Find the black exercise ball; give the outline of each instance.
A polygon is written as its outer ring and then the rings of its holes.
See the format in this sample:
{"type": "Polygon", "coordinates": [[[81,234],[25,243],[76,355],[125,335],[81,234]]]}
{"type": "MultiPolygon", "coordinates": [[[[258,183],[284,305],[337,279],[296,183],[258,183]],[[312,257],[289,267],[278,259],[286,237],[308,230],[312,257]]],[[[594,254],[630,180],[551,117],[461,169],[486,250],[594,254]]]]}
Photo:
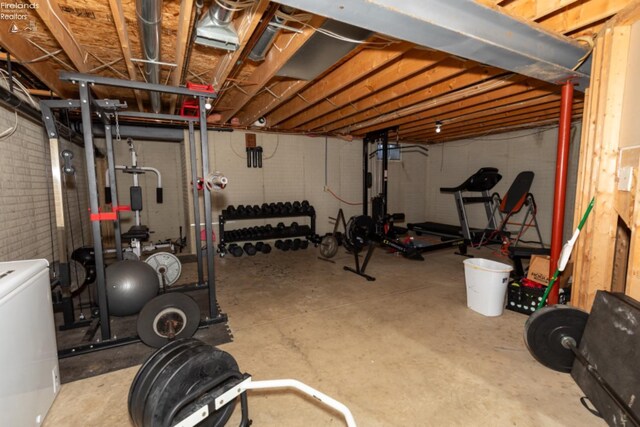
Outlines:
{"type": "Polygon", "coordinates": [[[137,314],[145,304],[157,295],[159,290],[160,285],[158,275],[153,267],[143,261],[127,260],[123,260],[110,265],[106,269],[106,278],[107,296],[110,314],[116,316],[125,316],[137,314]]]}

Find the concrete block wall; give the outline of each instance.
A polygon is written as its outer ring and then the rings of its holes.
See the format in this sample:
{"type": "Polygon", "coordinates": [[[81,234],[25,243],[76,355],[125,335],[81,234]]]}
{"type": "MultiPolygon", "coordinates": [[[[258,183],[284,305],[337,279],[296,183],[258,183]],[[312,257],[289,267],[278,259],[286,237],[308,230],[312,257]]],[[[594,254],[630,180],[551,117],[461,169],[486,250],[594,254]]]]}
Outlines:
{"type": "MultiPolygon", "coordinates": [[[[0,231],[0,260],[5,261],[44,258],[50,262],[60,259],[57,243],[49,142],[45,137],[42,126],[16,115],[13,111],[0,107],[0,131],[11,128],[17,123],[17,128],[14,133],[0,140],[0,231]]],[[[74,165],[76,169],[76,176],[66,178],[67,186],[63,189],[64,211],[69,214],[67,221],[67,245],[69,249],[91,242],[87,210],[86,175],[84,165],[84,152],[81,148],[61,140],[60,150],[69,149],[74,152],[74,165]]]]}
{"type": "MultiPolygon", "coordinates": [[[[142,189],[143,199],[143,209],[141,213],[141,223],[149,227],[152,232],[150,240],[154,242],[167,239],[176,240],[179,236],[180,226],[186,233],[186,225],[183,192],[184,185],[183,156],[183,148],[180,143],[139,140],[134,140],[134,145],[137,155],[137,162],[139,167],[153,167],[160,171],[162,177],[163,197],[163,203],[159,204],[156,200],[156,192],[157,182],[155,173],[149,172],[139,176],[139,184],[142,189]]],[[[118,194],[118,203],[122,205],[130,205],[130,188],[133,184],[133,175],[117,170],[116,175],[118,194]]],[[[132,162],[125,134],[120,141],[113,140],[116,165],[131,166],[132,162]]],[[[135,223],[134,212],[125,212],[120,213],[121,228],[124,233],[135,223]]],[[[95,139],[96,146],[106,151],[104,139],[95,139]]],[[[104,177],[101,173],[100,180],[103,187],[104,177]]]]}
{"type": "MultiPolygon", "coordinates": [[[[348,142],[335,138],[314,138],[297,135],[281,135],[255,132],[258,146],[263,147],[263,168],[247,168],[245,145],[245,132],[209,132],[209,150],[211,170],[219,170],[229,178],[229,186],[223,191],[212,195],[214,231],[218,234],[218,217],[221,211],[229,205],[251,205],[264,203],[308,200],[316,209],[316,227],[319,234],[331,231],[333,226],[327,217],[335,217],[339,208],[343,209],[346,217],[360,213],[362,176],[361,167],[361,141],[348,142]],[[333,191],[342,201],[333,196],[328,190],[333,191]]],[[[276,222],[307,224],[309,219],[297,218],[228,222],[225,229],[231,229],[276,222]]],[[[189,208],[190,224],[193,224],[193,211],[190,187],[185,187],[185,195],[190,201],[189,208]]],[[[200,170],[200,154],[198,148],[198,170],[200,170]]],[[[186,170],[191,170],[189,161],[186,170]]],[[[200,136],[196,131],[196,142],[200,136]]],[[[185,134],[185,144],[189,139],[185,134]]],[[[185,145],[188,158],[189,149],[185,145]]]]}
{"type": "MultiPolygon", "coordinates": [[[[460,184],[481,167],[497,167],[503,177],[493,190],[503,197],[520,171],[533,171],[535,175],[531,191],[535,198],[538,210],[537,218],[545,244],[550,243],[556,159],[557,127],[547,129],[528,130],[497,135],[490,137],[462,140],[440,144],[428,145],[430,156],[426,159],[420,155],[403,156],[402,162],[390,162],[389,175],[390,211],[407,212],[407,221],[431,221],[459,225],[453,195],[439,192],[440,187],[452,187],[460,184]]],[[[580,134],[580,124],[574,124],[572,131],[570,161],[568,176],[564,239],[568,239],[573,231],[573,215],[580,134]]],[[[487,219],[482,205],[469,205],[467,211],[471,227],[486,227],[487,219]]],[[[523,238],[533,240],[536,234],[530,228],[523,238]]],[[[521,221],[524,215],[520,214],[513,221],[521,221]]]]}

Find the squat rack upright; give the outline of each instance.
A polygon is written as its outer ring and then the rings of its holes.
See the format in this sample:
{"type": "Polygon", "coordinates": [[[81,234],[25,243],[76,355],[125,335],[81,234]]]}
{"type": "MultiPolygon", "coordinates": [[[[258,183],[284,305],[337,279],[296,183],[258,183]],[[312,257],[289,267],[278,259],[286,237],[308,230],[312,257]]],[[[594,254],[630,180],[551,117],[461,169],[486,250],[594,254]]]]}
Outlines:
{"type": "MultiPolygon", "coordinates": [[[[93,343],[60,352],[60,357],[128,344],[139,341],[138,336],[121,338],[112,337],[106,287],[105,267],[100,222],[104,220],[114,221],[116,240],[116,252],[118,260],[122,259],[119,221],[117,208],[112,212],[100,213],[99,206],[92,123],[93,111],[103,121],[107,151],[109,178],[111,182],[112,206],[117,207],[114,154],[112,140],[111,119],[114,115],[132,117],[188,122],[191,163],[192,182],[197,183],[197,170],[195,148],[195,123],[199,122],[201,152],[202,156],[202,177],[209,174],[209,152],[205,105],[208,99],[215,98],[215,93],[157,84],[131,81],[86,74],[62,72],[59,79],[79,85],[79,100],[53,100],[41,101],[41,111],[48,137],[55,147],[51,156],[58,151],[58,135],[52,109],[80,109],[86,164],[92,237],[95,257],[96,279],[101,339],[98,343],[93,343]],[[121,111],[128,106],[116,100],[95,100],[92,96],[89,88],[95,85],[107,86],[164,93],[198,98],[199,117],[187,117],[176,115],[121,111]]],[[[211,193],[205,190],[203,196],[205,221],[207,281],[205,286],[201,246],[199,202],[197,190],[194,185],[193,193],[194,199],[195,235],[198,266],[198,282],[195,287],[208,289],[209,314],[205,320],[201,320],[200,327],[228,321],[226,314],[220,312],[217,304],[212,230],[211,193]]],[[[60,274],[61,282],[68,278],[68,269],[66,249],[60,241],[61,247],[60,264],[60,274]]],[[[59,173],[59,168],[54,174],[54,194],[56,185],[61,185],[55,175],[59,173]]],[[[64,230],[64,224],[58,221],[58,233],[60,237],[60,229],[64,230]]]]}

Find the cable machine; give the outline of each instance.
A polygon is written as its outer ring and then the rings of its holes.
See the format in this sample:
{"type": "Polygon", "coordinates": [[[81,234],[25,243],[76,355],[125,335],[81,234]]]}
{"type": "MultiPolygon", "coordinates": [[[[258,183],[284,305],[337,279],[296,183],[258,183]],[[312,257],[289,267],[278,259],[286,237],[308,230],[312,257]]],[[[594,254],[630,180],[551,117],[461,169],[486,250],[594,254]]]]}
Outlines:
{"type": "MultiPolygon", "coordinates": [[[[222,189],[226,184],[226,178],[209,169],[209,150],[205,103],[216,95],[211,92],[190,90],[190,89],[83,74],[62,72],[59,79],[79,86],[79,100],[51,100],[41,101],[41,113],[51,148],[51,154],[58,236],[64,236],[64,213],[62,207],[62,188],[60,174],[59,136],[53,110],[80,109],[84,144],[89,197],[91,229],[95,259],[96,286],[99,314],[100,339],[94,342],[59,351],[60,358],[141,341],[139,336],[115,337],[111,333],[109,306],[107,296],[104,254],[100,222],[113,221],[118,260],[122,260],[121,230],[118,211],[125,208],[118,206],[112,133],[112,118],[122,116],[187,122],[188,126],[192,181],[198,182],[196,158],[195,123],[199,124],[202,159],[201,170],[209,190],[222,189]],[[90,86],[99,85],[179,95],[197,99],[199,107],[199,117],[124,111],[127,105],[116,100],[98,100],[91,97],[90,86]],[[111,212],[101,212],[99,208],[92,121],[96,117],[102,121],[105,133],[111,199],[113,208],[111,212]]],[[[204,191],[204,205],[206,246],[206,259],[202,251],[198,189],[193,185],[194,201],[195,235],[198,266],[198,283],[186,290],[204,289],[208,291],[208,314],[198,322],[198,328],[227,321],[227,315],[220,312],[217,302],[212,229],[211,191],[204,191]],[[205,266],[207,274],[204,280],[205,266]]],[[[62,248],[58,269],[58,277],[61,284],[68,287],[70,276],[66,248],[62,248]]],[[[59,244],[64,245],[64,238],[58,238],[59,244]]]]}

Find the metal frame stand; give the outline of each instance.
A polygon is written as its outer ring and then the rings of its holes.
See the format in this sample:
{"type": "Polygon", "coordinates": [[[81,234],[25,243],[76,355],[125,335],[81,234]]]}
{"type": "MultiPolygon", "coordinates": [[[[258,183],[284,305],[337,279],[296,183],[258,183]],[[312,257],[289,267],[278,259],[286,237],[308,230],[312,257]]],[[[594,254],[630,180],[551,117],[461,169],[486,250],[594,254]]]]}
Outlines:
{"type": "Polygon", "coordinates": [[[365,271],[371,257],[375,248],[375,244],[369,244],[367,252],[365,258],[363,261],[362,265],[360,265],[359,258],[359,254],[354,251],[355,269],[348,266],[343,266],[344,270],[349,271],[367,279],[369,281],[376,281],[375,277],[366,274],[365,271]]]}
{"type": "MultiPolygon", "coordinates": [[[[209,174],[208,138],[205,105],[206,99],[216,96],[209,92],[202,92],[176,87],[117,79],[85,74],[62,72],[59,80],[68,81],[79,86],[79,100],[41,101],[42,116],[49,140],[57,142],[58,134],[52,109],[80,109],[81,114],[89,195],[91,226],[94,247],[99,314],[100,337],[97,342],[60,351],[60,356],[64,357],[127,344],[140,341],[137,336],[118,338],[112,336],[106,289],[105,267],[100,222],[113,220],[118,240],[120,226],[117,207],[114,212],[102,213],[99,208],[92,125],[92,117],[96,116],[104,122],[107,145],[107,154],[113,206],[117,206],[113,145],[111,135],[111,116],[117,114],[123,116],[180,121],[189,123],[189,137],[192,165],[192,181],[197,183],[197,167],[195,167],[195,151],[194,122],[199,121],[202,158],[202,177],[209,174]],[[113,100],[93,100],[89,88],[94,85],[100,85],[180,95],[199,98],[200,117],[183,117],[183,116],[121,111],[127,105],[113,100]]],[[[209,307],[208,316],[200,322],[200,327],[227,321],[227,316],[219,311],[216,298],[214,256],[211,217],[211,194],[205,191],[204,196],[205,228],[207,236],[207,284],[209,307]]],[[[198,248],[198,284],[195,289],[204,289],[203,255],[198,248]]],[[[196,242],[200,241],[199,202],[196,189],[194,195],[194,207],[196,219],[196,242]]],[[[118,251],[118,259],[122,259],[121,246],[116,240],[118,251]]]]}

